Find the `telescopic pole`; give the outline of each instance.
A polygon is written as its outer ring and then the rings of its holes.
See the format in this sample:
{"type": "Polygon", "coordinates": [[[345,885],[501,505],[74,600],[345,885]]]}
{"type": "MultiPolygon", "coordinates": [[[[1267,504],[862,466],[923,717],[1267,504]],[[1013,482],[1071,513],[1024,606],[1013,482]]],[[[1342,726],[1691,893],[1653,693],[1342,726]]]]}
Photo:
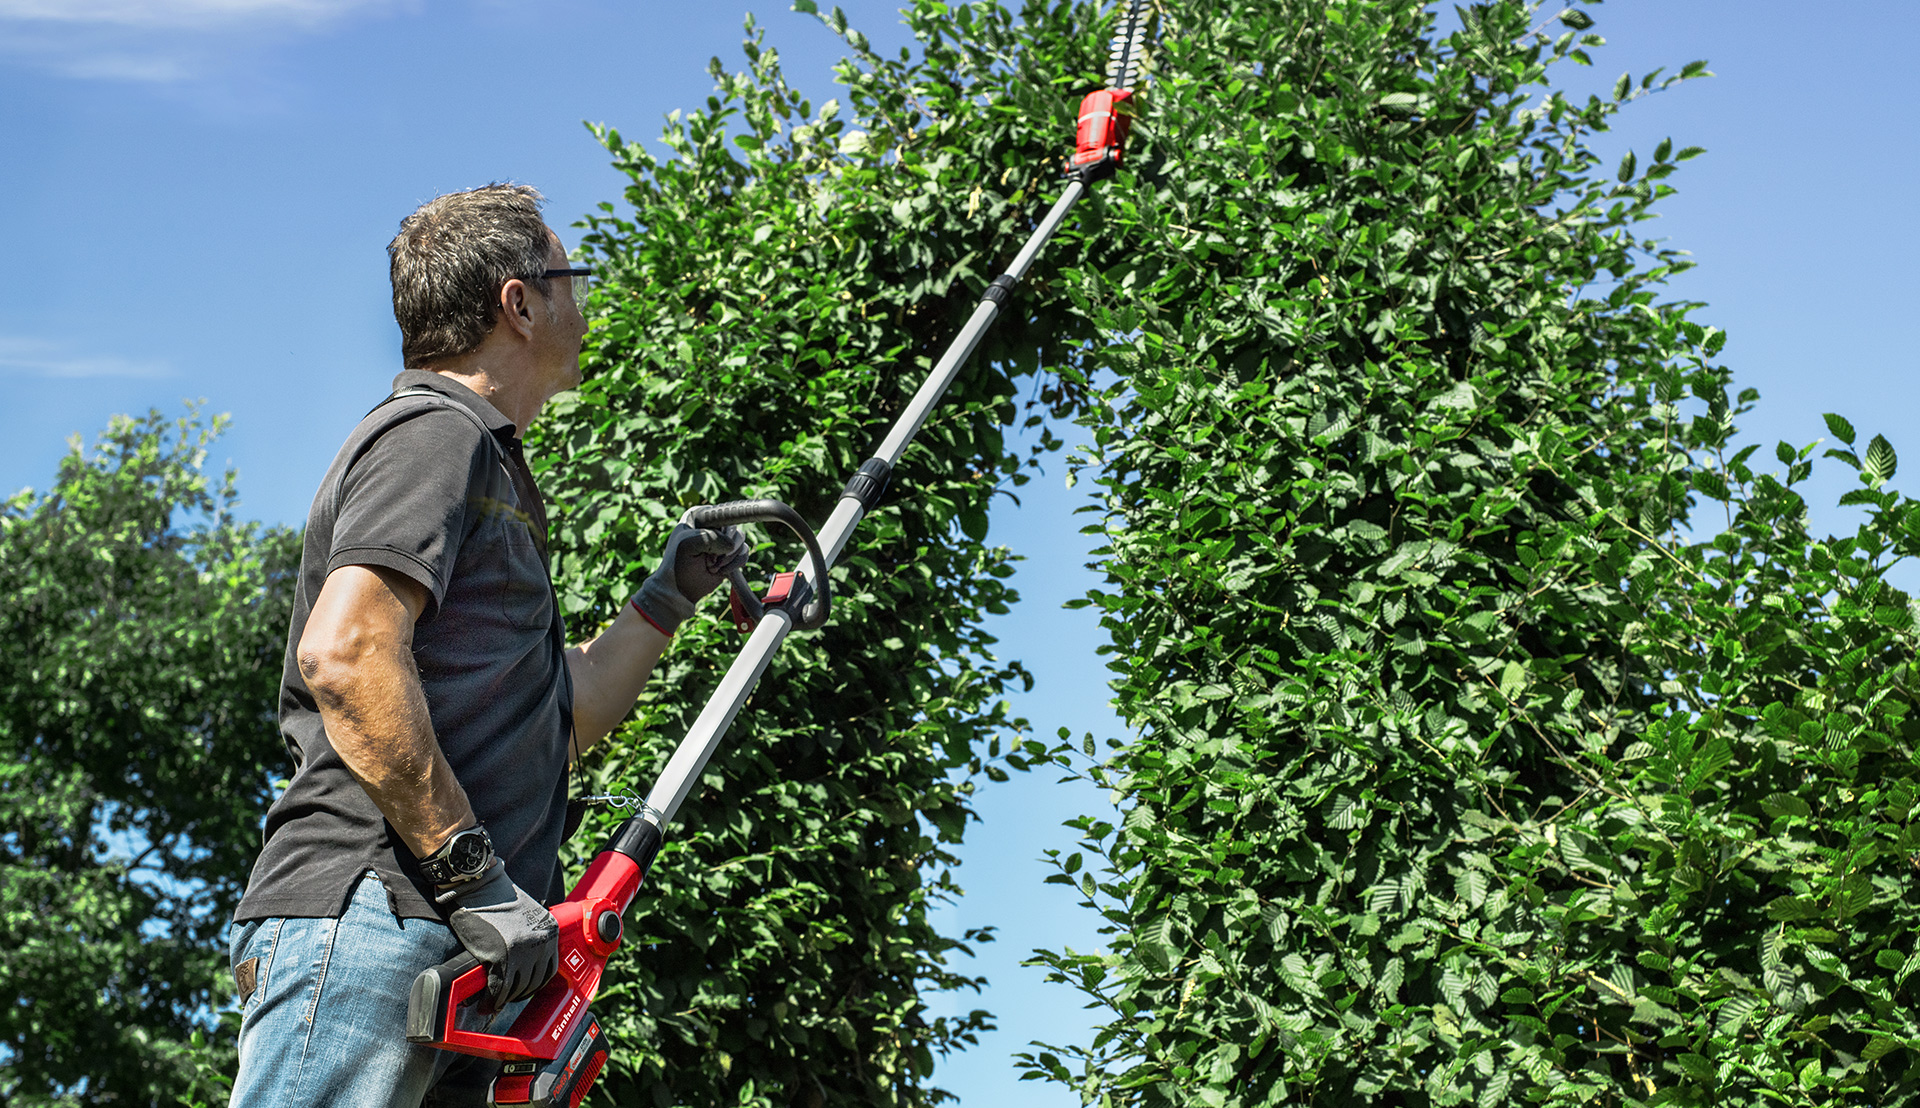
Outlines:
{"type": "MultiPolygon", "coordinates": [[[[1112,175],[1121,162],[1131,119],[1133,86],[1143,69],[1150,0],[1124,0],[1110,51],[1107,88],[1087,95],[1079,107],[1075,153],[1068,163],[1071,181],[1004,273],[991,282],[971,316],[889,432],[876,454],[860,466],[819,535],[820,559],[810,552],[799,571],[808,581],[823,582],[860,520],[878,503],[891,471],[966,363],[1012,291],[1092,183],[1112,175]]],[[[656,844],[795,621],[786,609],[769,607],[643,804],[638,819],[652,826],[647,838],[656,844]]],[[[688,521],[698,523],[698,513],[723,509],[695,509],[688,521]]]]}

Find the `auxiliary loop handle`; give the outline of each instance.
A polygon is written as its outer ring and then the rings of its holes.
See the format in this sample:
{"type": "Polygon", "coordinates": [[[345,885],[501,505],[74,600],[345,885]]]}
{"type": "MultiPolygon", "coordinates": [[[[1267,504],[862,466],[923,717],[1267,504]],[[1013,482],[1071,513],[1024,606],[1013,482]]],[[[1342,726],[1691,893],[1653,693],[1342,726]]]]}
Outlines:
{"type": "Polygon", "coordinates": [[[735,501],[692,508],[683,516],[683,522],[700,529],[715,529],[746,523],[780,523],[796,533],[806,545],[812,571],[805,581],[812,593],[795,613],[789,602],[807,594],[805,588],[787,592],[779,585],[765,597],[754,595],[742,569],[737,567],[729,574],[735,600],[754,626],[763,616],[768,606],[785,607],[795,618],[794,627],[801,630],[817,629],[825,624],[829,616],[830,601],[825,559],[814,531],[794,509],[784,503],[769,499],[735,501]]]}

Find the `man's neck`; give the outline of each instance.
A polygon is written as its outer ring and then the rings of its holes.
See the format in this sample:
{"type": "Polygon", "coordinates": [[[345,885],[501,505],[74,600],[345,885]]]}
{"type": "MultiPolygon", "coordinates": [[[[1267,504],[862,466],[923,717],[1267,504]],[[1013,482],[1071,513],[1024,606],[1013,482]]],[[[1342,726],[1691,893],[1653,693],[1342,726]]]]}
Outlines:
{"type": "Polygon", "coordinates": [[[523,437],[548,398],[531,385],[529,374],[512,372],[490,363],[484,346],[479,350],[422,367],[461,383],[515,423],[517,437],[523,437]]]}

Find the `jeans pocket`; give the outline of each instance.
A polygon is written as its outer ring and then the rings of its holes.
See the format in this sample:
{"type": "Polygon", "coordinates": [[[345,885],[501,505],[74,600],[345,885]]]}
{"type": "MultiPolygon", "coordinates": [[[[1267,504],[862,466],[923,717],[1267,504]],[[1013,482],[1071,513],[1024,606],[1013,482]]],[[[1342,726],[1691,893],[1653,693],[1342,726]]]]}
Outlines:
{"type": "Polygon", "coordinates": [[[267,990],[274,954],[285,920],[276,918],[234,924],[229,945],[229,957],[236,997],[244,1013],[256,1007],[267,990]]]}

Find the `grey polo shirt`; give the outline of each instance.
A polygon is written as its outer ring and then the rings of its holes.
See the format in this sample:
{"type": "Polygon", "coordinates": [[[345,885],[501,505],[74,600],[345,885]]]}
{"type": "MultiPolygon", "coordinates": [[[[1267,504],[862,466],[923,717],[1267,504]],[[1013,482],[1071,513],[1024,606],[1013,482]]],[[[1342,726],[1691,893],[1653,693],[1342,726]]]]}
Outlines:
{"type": "Polygon", "coordinates": [[[394,380],[395,391],[423,387],[438,395],[395,398],[372,410],[350,435],[326,475],[310,511],[278,705],[281,728],[296,767],[288,789],[267,812],[263,849],[234,918],[339,917],[360,874],[378,871],[402,918],[439,918],[414,858],[334,751],[297,665],[296,650],[326,575],[345,565],[385,566],[422,584],[431,597],[414,630],[413,650],[436,737],[515,883],[536,897],[551,899],[562,894],[556,865],[565,816],[573,686],[564,659],[565,630],[546,568],[546,514],[509,419],[460,383],[428,371],[406,371],[394,380]]]}

